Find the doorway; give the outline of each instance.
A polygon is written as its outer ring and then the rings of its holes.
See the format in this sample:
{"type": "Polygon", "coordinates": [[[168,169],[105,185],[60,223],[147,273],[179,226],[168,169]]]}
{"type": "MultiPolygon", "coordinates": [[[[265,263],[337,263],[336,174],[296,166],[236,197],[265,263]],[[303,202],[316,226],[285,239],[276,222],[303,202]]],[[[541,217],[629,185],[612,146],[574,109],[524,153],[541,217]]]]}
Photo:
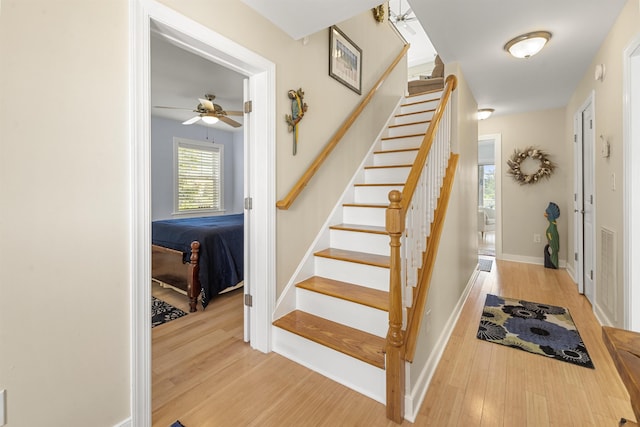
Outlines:
{"type": "Polygon", "coordinates": [[[589,97],[574,116],[574,133],[575,145],[574,156],[575,160],[574,195],[574,262],[579,292],[584,294],[595,307],[595,195],[594,173],[595,169],[595,137],[593,104],[594,106],[594,92],[589,97]]]}
{"type": "Polygon", "coordinates": [[[150,385],[151,363],[150,333],[151,329],[150,303],[151,299],[150,242],[151,205],[150,188],[150,105],[150,46],[151,28],[173,38],[176,43],[247,77],[247,85],[252,104],[252,112],[245,116],[246,129],[252,129],[245,136],[244,190],[246,198],[251,200],[251,208],[244,211],[250,225],[246,230],[249,252],[244,256],[248,266],[245,281],[261,284],[250,288],[253,302],[250,312],[249,330],[251,346],[266,353],[271,350],[270,318],[275,302],[275,130],[275,122],[269,113],[275,110],[275,64],[206,27],[152,0],[135,0],[130,3],[130,48],[131,54],[130,69],[131,159],[131,221],[132,227],[131,260],[131,389],[132,425],[146,427],[151,425],[151,394],[150,385]]]}
{"type": "Polygon", "coordinates": [[[495,134],[478,136],[478,191],[477,200],[478,254],[480,258],[487,257],[501,257],[500,208],[501,168],[501,134],[495,134]]]}

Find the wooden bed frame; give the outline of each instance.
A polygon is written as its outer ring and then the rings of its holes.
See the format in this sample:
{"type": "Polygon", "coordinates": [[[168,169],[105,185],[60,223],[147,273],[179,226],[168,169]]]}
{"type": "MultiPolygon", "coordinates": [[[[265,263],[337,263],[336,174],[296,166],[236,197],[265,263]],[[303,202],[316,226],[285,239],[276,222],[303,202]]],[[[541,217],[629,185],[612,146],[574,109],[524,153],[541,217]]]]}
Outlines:
{"type": "Polygon", "coordinates": [[[186,292],[189,302],[189,312],[197,312],[197,299],[201,292],[201,284],[199,278],[199,255],[200,243],[194,240],[191,244],[191,255],[189,263],[183,262],[183,252],[156,245],[152,245],[152,279],[161,283],[166,284],[186,292]]]}

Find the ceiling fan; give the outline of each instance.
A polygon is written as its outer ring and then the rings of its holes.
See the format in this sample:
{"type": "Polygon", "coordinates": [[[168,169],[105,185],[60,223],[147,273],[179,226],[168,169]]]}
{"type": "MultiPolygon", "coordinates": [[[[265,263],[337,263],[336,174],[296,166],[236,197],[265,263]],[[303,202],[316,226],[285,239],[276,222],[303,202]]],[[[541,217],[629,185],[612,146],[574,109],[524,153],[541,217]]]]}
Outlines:
{"type": "Polygon", "coordinates": [[[399,10],[397,15],[393,10],[389,9],[390,21],[396,25],[402,27],[412,35],[416,34],[415,30],[406,23],[417,19],[416,15],[411,16],[413,12],[410,6],[403,14],[402,9],[402,1],[399,4],[399,10]]]}
{"type": "MultiPolygon", "coordinates": [[[[239,116],[243,115],[243,111],[225,111],[220,105],[213,103],[216,95],[210,94],[205,94],[203,98],[198,98],[199,103],[194,111],[197,115],[183,122],[182,125],[191,125],[201,120],[208,124],[213,124],[219,121],[221,121],[235,128],[241,127],[241,124],[227,116],[232,115],[239,116]]],[[[154,108],[185,109],[178,107],[169,107],[157,106],[154,108]]]]}

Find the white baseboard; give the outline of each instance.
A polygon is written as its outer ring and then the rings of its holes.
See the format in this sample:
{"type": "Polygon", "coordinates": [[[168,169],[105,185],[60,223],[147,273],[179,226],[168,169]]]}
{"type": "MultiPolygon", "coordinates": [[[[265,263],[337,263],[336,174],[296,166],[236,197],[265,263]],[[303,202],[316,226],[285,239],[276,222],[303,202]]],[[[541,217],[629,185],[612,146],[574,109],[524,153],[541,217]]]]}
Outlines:
{"type": "Polygon", "coordinates": [[[593,312],[596,318],[602,327],[603,326],[612,326],[612,327],[616,326],[608,317],[601,308],[599,304],[598,305],[597,302],[593,306],[593,312]]]}
{"type": "MultiPolygon", "coordinates": [[[[412,388],[405,396],[405,419],[413,423],[418,415],[421,406],[426,396],[428,388],[445,348],[459,318],[470,291],[480,272],[479,270],[475,269],[469,279],[465,288],[444,327],[416,383],[412,388]]],[[[408,380],[411,364],[407,363],[407,384],[411,384],[408,380]]]]}
{"type": "Polygon", "coordinates": [[[116,427],[132,427],[132,420],[130,416],[129,418],[113,426],[116,427]]]}
{"type": "MultiPolygon", "coordinates": [[[[499,260],[518,262],[532,264],[540,265],[544,265],[544,257],[533,257],[503,253],[499,260]]],[[[559,268],[563,269],[567,267],[566,260],[559,259],[559,268]]]]}

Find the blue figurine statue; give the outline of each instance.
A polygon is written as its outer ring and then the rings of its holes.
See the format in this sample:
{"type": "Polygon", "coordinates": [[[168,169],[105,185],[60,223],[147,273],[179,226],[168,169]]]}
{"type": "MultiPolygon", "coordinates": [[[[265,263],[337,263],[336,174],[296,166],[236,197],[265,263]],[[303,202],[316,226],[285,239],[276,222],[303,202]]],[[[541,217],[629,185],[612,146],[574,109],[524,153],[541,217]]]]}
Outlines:
{"type": "Polygon", "coordinates": [[[560,210],[557,204],[551,201],[545,211],[544,215],[550,223],[546,231],[546,235],[548,242],[544,249],[544,264],[546,268],[558,269],[559,236],[556,221],[560,214],[560,210]]]}

